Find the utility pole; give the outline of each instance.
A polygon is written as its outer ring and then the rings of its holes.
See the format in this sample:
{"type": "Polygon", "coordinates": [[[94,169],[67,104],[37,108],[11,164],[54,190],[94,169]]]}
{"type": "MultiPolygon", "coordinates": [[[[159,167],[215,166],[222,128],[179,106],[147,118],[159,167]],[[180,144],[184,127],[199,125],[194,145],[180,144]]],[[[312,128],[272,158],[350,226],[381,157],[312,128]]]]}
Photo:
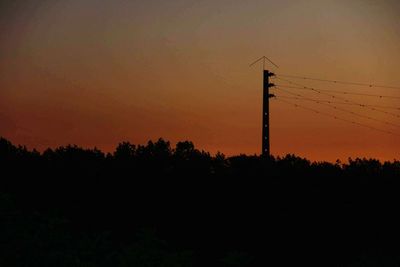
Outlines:
{"type": "Polygon", "coordinates": [[[269,88],[275,85],[269,82],[269,77],[274,76],[274,74],[273,73],[268,71],[268,70],[263,69],[263,100],[262,131],[262,153],[261,153],[263,157],[269,157],[270,155],[270,125],[269,120],[270,122],[269,116],[270,118],[269,103],[269,98],[274,97],[274,95],[269,93],[269,88]]]}
{"type": "Polygon", "coordinates": [[[267,58],[268,57],[263,56],[251,64],[249,65],[251,66],[263,59],[263,105],[262,112],[263,110],[262,117],[262,146],[261,155],[264,157],[270,157],[271,153],[270,152],[270,126],[269,119],[270,115],[269,108],[269,98],[273,97],[276,95],[270,94],[269,89],[275,85],[269,82],[269,78],[275,75],[275,74],[265,69],[265,61],[267,60],[275,66],[278,67],[277,65],[267,58]]]}

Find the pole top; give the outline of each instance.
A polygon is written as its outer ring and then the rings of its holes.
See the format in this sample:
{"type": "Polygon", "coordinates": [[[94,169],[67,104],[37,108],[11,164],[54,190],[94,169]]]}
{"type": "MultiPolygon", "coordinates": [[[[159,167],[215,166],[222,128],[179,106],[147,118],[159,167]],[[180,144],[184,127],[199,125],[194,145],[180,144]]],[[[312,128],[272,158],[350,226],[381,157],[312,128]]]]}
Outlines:
{"type": "Polygon", "coordinates": [[[263,70],[265,70],[265,64],[266,60],[268,61],[277,68],[279,68],[279,66],[277,65],[268,58],[266,56],[262,56],[262,57],[253,62],[249,65],[249,67],[253,66],[253,65],[262,60],[263,60],[263,70]]]}

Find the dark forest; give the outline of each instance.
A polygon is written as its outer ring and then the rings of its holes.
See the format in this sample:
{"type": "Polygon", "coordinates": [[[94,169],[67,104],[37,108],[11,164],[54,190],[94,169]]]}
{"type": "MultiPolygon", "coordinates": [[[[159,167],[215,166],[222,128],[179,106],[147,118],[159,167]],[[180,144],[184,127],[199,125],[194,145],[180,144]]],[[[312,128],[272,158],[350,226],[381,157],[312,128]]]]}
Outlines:
{"type": "Polygon", "coordinates": [[[97,149],[86,149],[71,145],[39,152],[15,145],[5,139],[0,139],[0,266],[69,266],[110,266],[114,267],[125,266],[289,266],[301,264],[325,266],[400,266],[400,226],[398,216],[400,205],[400,161],[382,162],[372,159],[350,159],[345,163],[314,162],[292,155],[281,157],[266,157],[242,155],[227,157],[220,153],[213,155],[197,149],[191,141],[178,142],[174,148],[166,140],[150,141],[145,145],[135,145],[128,142],[121,142],[112,153],[104,153],[97,149]]]}

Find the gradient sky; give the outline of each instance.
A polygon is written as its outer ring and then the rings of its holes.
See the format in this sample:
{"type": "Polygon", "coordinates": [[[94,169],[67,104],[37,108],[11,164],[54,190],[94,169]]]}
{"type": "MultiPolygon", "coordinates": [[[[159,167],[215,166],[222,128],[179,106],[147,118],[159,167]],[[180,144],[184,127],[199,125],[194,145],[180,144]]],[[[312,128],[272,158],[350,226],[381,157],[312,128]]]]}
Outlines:
{"type": "MultiPolygon", "coordinates": [[[[265,54],[279,65],[279,69],[267,65],[271,70],[281,73],[358,82],[400,86],[400,2],[359,0],[227,1],[221,0],[187,1],[70,0],[59,1],[31,0],[4,1],[0,1],[0,134],[13,142],[41,150],[70,143],[112,151],[118,142],[126,140],[136,144],[162,137],[174,143],[180,140],[192,140],[197,147],[214,153],[220,151],[228,155],[243,153],[250,154],[259,153],[261,144],[261,97],[262,92],[261,65],[249,68],[249,63],[265,54]]],[[[271,101],[271,149],[274,156],[292,153],[315,160],[345,160],[349,157],[374,157],[383,160],[399,159],[400,136],[390,135],[329,118],[276,101],[271,101]]],[[[301,104],[399,134],[400,128],[338,112],[317,104],[301,102],[301,104]]],[[[352,90],[356,92],[400,95],[400,90],[332,85],[302,81],[306,85],[327,89],[352,90]]],[[[400,124],[400,118],[355,107],[344,107],[383,120],[400,124]]],[[[399,106],[399,101],[361,97],[351,98],[364,103],[399,106]]],[[[311,97],[322,97],[312,93],[298,92],[311,97]]]]}

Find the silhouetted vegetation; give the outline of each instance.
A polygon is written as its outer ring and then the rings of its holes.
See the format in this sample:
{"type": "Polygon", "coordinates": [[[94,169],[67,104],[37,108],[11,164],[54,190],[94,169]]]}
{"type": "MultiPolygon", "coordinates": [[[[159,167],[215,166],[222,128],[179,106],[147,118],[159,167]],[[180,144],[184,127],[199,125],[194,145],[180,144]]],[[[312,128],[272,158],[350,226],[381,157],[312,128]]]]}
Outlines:
{"type": "Polygon", "coordinates": [[[47,150],[42,153],[15,145],[4,139],[0,139],[0,266],[86,266],[173,266],[293,266],[301,264],[325,266],[400,266],[400,225],[398,220],[400,179],[400,161],[382,163],[373,159],[351,159],[346,163],[313,162],[291,155],[280,158],[241,155],[228,158],[219,153],[214,156],[199,150],[190,141],[180,142],[173,148],[170,143],[162,139],[143,145],[135,145],[128,142],[121,142],[113,153],[104,153],[97,149],[85,149],[71,145],[47,150]]]}

